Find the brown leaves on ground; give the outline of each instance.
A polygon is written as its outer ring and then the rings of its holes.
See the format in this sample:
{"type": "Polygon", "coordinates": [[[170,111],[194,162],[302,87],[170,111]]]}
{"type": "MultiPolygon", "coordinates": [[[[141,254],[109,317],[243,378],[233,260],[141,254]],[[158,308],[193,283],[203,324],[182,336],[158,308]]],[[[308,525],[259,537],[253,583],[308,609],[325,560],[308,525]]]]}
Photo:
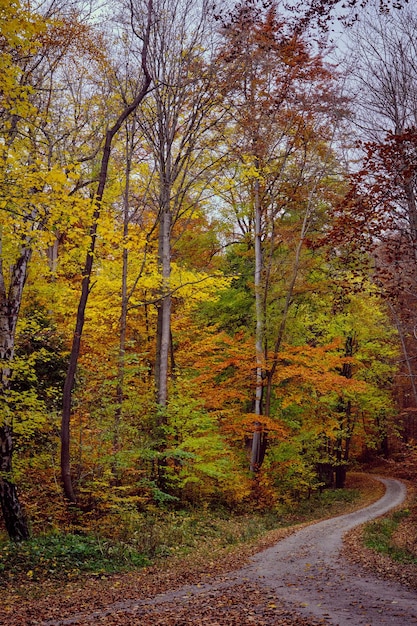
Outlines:
{"type": "Polygon", "coordinates": [[[395,532],[392,538],[394,544],[400,548],[405,550],[417,559],[417,504],[411,508],[410,516],[400,522],[398,529],[395,532]]]}
{"type": "Polygon", "coordinates": [[[374,573],[379,577],[398,582],[411,588],[417,590],[417,565],[393,561],[389,556],[376,552],[364,546],[363,541],[363,528],[359,527],[350,532],[345,539],[342,553],[343,557],[357,564],[374,573]]]}
{"type": "MultiPolygon", "coordinates": [[[[213,590],[197,595],[189,594],[171,601],[155,605],[139,606],[127,609],[120,608],[106,615],[91,615],[91,623],[112,626],[138,625],[143,626],[193,626],[206,624],[214,626],[318,626],[325,623],[321,621],[306,619],[275,599],[274,595],[270,595],[255,585],[241,584],[226,589],[220,592],[213,590]]],[[[88,623],[81,621],[77,624],[88,623]]]]}

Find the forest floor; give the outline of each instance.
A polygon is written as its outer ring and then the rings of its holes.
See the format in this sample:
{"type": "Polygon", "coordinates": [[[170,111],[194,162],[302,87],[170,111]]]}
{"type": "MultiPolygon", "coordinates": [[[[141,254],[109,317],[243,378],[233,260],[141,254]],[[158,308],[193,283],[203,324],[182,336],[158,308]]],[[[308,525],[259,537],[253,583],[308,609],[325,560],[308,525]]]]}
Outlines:
{"type": "MultiPolygon", "coordinates": [[[[190,624],[220,626],[246,625],[313,626],[320,624],[384,625],[383,617],[388,609],[378,601],[387,595],[386,584],[394,586],[390,609],[394,611],[387,622],[391,626],[417,624],[417,619],[407,607],[407,602],[417,606],[417,595],[405,586],[417,591],[417,565],[397,564],[390,558],[364,548],[360,528],[348,533],[342,558],[336,545],[325,548],[334,558],[333,563],[315,566],[311,553],[303,558],[303,582],[299,577],[300,572],[290,574],[293,578],[284,582],[282,563],[277,573],[277,545],[295,555],[297,549],[304,549],[306,543],[323,546],[323,537],[329,538],[336,524],[329,519],[321,535],[301,536],[298,548],[285,543],[304,532],[313,533],[320,524],[305,524],[272,531],[256,541],[211,553],[194,551],[186,557],[173,557],[143,570],[100,578],[92,577],[59,585],[55,582],[36,584],[32,581],[3,589],[0,623],[10,626],[89,624],[124,625],[128,624],[178,626],[190,624]],[[334,599],[345,597],[357,579],[367,584],[366,569],[377,574],[381,578],[374,583],[377,596],[366,601],[372,605],[373,616],[369,614],[358,593],[338,615],[328,611],[325,601],[330,596],[334,599]],[[264,565],[259,569],[267,554],[275,581],[265,571],[264,565]],[[387,578],[404,584],[398,587],[380,579],[387,578]],[[405,605],[398,606],[399,593],[404,596],[405,605]],[[314,588],[312,592],[318,597],[308,596],[307,587],[314,588]],[[264,550],[263,556],[253,556],[264,550]]],[[[377,469],[382,473],[413,480],[408,485],[408,501],[401,506],[410,506],[411,513],[399,526],[396,532],[398,543],[413,548],[416,544],[415,494],[412,486],[415,477],[406,457],[401,462],[377,469]]],[[[367,476],[355,474],[349,480],[360,486],[363,496],[360,504],[348,505],[347,512],[376,500],[384,491],[383,486],[367,476]]],[[[291,561],[287,553],[282,562],[286,564],[291,561]]]]}

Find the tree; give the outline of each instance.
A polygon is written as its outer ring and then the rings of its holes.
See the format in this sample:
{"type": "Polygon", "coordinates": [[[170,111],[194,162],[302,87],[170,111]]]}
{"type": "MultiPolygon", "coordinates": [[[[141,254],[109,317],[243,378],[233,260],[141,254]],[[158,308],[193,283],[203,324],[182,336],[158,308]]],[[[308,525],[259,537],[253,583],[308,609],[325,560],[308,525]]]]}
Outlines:
{"type": "Polygon", "coordinates": [[[71,396],[74,384],[85,318],[85,313],[90,290],[90,284],[97,238],[97,233],[104,193],[106,185],[111,152],[113,141],[126,121],[136,110],[147,94],[151,83],[151,76],[148,70],[147,61],[149,39],[154,16],[152,0],[146,3],[144,31],[139,34],[139,38],[143,40],[141,59],[141,68],[143,75],[142,82],[130,103],[125,105],[114,122],[106,132],[102,152],[97,188],[94,197],[94,206],[93,217],[89,232],[89,247],[84,264],[83,277],[69,364],[63,392],[63,408],[61,426],[61,474],[65,496],[74,503],[76,499],[72,483],[70,463],[70,434],[71,396]]]}
{"type": "Polygon", "coordinates": [[[0,234],[1,255],[0,260],[0,340],[2,411],[0,427],[0,501],[7,530],[11,538],[17,540],[26,539],[29,534],[28,525],[18,499],[12,473],[13,437],[13,404],[9,403],[11,377],[15,348],[15,335],[29,263],[34,250],[40,243],[51,219],[56,219],[63,201],[68,198],[67,177],[50,164],[42,160],[33,137],[35,130],[40,124],[45,111],[36,100],[37,91],[42,85],[42,69],[56,49],[54,23],[47,14],[43,17],[35,11],[25,10],[18,1],[12,1],[7,7],[2,6],[0,14],[2,38],[2,75],[0,181],[2,192],[2,210],[4,214],[0,234]],[[54,206],[57,212],[49,210],[54,206]]]}
{"type": "Polygon", "coordinates": [[[204,183],[213,168],[213,159],[207,154],[213,126],[219,122],[218,103],[214,83],[215,67],[209,57],[208,43],[208,30],[210,22],[210,8],[204,0],[200,3],[178,1],[174,3],[161,0],[156,6],[156,11],[160,18],[151,38],[149,50],[149,69],[154,85],[151,95],[140,112],[138,123],[151,148],[157,176],[156,204],[159,228],[158,235],[158,252],[161,280],[160,296],[158,303],[158,319],[155,376],[157,403],[163,412],[168,400],[169,362],[171,347],[171,318],[172,314],[171,281],[173,241],[180,237],[180,226],[197,208],[204,190],[204,183]]]}
{"type": "MultiPolygon", "coordinates": [[[[288,315],[302,263],[302,251],[309,231],[318,226],[320,212],[329,186],[326,179],[335,167],[335,161],[330,144],[341,120],[343,101],[333,85],[333,75],[323,61],[320,52],[314,53],[305,34],[278,13],[274,4],[262,15],[252,1],[238,5],[223,29],[225,43],[220,57],[224,74],[225,94],[232,116],[230,153],[236,159],[229,171],[231,180],[223,197],[233,208],[237,226],[253,260],[253,288],[255,304],[255,318],[256,386],[254,402],[254,414],[270,416],[273,381],[288,315]],[[283,248],[285,252],[287,269],[281,279],[285,286],[279,296],[273,283],[279,280],[277,267],[283,248]],[[271,308],[279,298],[282,304],[280,319],[272,319],[271,308]],[[274,346],[272,360],[268,361],[271,341],[274,346]],[[274,338],[272,327],[279,327],[274,338]],[[238,184],[244,192],[237,192],[238,184]]],[[[261,464],[256,450],[260,450],[261,422],[258,418],[254,425],[252,470],[261,464]]]]}
{"type": "Polygon", "coordinates": [[[292,427],[291,439],[305,442],[321,481],[328,486],[343,487],[347,468],[352,456],[360,456],[365,452],[384,449],[394,413],[392,387],[398,353],[395,330],[390,324],[386,305],[371,282],[365,279],[360,288],[354,270],[335,257],[327,268],[323,267],[322,279],[315,284],[323,286],[298,310],[298,319],[292,322],[293,340],[296,345],[284,346],[280,355],[280,366],[277,372],[276,395],[281,398],[282,419],[292,427]]]}
{"type": "MultiPolygon", "coordinates": [[[[0,173],[0,186],[2,194],[2,212],[0,286],[1,303],[0,323],[1,382],[3,394],[3,414],[0,428],[2,481],[2,508],[10,536],[17,539],[26,538],[28,530],[21,513],[12,479],[13,421],[14,406],[10,396],[10,383],[14,357],[16,330],[29,266],[34,254],[50,249],[57,231],[68,232],[68,210],[72,210],[75,220],[81,205],[85,212],[82,199],[71,199],[77,177],[70,162],[63,171],[57,154],[62,146],[62,135],[55,138],[52,145],[49,134],[55,79],[63,60],[80,49],[80,42],[88,32],[81,15],[70,6],[65,10],[57,3],[44,3],[42,10],[23,6],[18,2],[10,2],[7,8],[2,6],[0,14],[2,38],[2,75],[0,173]]],[[[68,138],[68,127],[63,135],[68,138]]]]}
{"type": "Polygon", "coordinates": [[[414,296],[417,274],[417,217],[415,160],[416,156],[417,50],[413,34],[416,21],[414,11],[405,7],[400,11],[381,16],[369,11],[352,34],[352,46],[359,58],[351,77],[357,94],[357,115],[354,121],[363,139],[359,147],[362,155],[361,168],[352,177],[352,188],[340,216],[340,226],[345,230],[344,237],[351,236],[357,244],[367,248],[375,260],[375,279],[387,297],[394,322],[398,330],[403,351],[405,367],[403,373],[409,382],[401,403],[405,407],[416,404],[415,366],[412,357],[414,349],[414,330],[416,322],[414,296]]]}

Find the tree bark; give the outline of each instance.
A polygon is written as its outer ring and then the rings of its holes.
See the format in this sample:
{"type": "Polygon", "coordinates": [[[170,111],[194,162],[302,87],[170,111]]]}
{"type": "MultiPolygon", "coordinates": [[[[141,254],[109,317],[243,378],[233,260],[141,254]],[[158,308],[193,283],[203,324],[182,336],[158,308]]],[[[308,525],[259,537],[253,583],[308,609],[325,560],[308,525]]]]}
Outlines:
{"type": "Polygon", "coordinates": [[[7,406],[7,397],[10,386],[11,365],[14,357],[15,337],[16,327],[26,280],[28,264],[30,260],[32,252],[28,245],[22,246],[19,258],[11,269],[11,274],[8,292],[5,284],[1,250],[1,237],[0,239],[0,385],[3,403],[3,414],[0,419],[0,504],[7,531],[11,540],[23,540],[29,538],[29,529],[24,512],[20,504],[16,488],[13,482],[12,475],[13,437],[12,419],[8,414],[8,409],[13,410],[13,408],[7,406]]]}
{"type": "Polygon", "coordinates": [[[256,381],[255,404],[255,415],[262,415],[263,382],[264,378],[264,312],[262,292],[262,244],[261,221],[261,210],[260,201],[259,180],[255,179],[254,209],[255,215],[255,270],[254,279],[255,299],[256,321],[256,381]]]}
{"type": "Polygon", "coordinates": [[[121,308],[120,317],[119,343],[118,366],[116,396],[116,404],[114,420],[113,449],[114,459],[112,465],[112,471],[115,481],[119,482],[119,476],[117,454],[119,450],[119,433],[122,416],[124,395],[125,363],[127,328],[128,305],[129,299],[127,286],[128,272],[128,257],[127,239],[129,232],[129,210],[130,180],[132,163],[134,136],[133,128],[131,135],[127,130],[126,144],[125,187],[123,197],[123,239],[122,262],[121,308]]]}
{"type": "Polygon", "coordinates": [[[0,503],[7,532],[11,540],[19,541],[28,539],[30,534],[26,517],[23,509],[19,501],[16,487],[11,479],[12,461],[13,445],[12,428],[8,425],[3,425],[0,429],[0,470],[1,474],[0,483],[0,503]]]}
{"type": "MultiPolygon", "coordinates": [[[[337,440],[336,447],[335,485],[336,489],[343,489],[345,486],[346,474],[349,457],[350,444],[353,434],[355,423],[352,413],[352,405],[350,400],[344,401],[340,397],[340,410],[343,416],[340,420],[340,435],[337,440]]],[[[353,357],[357,348],[357,342],[353,333],[346,338],[345,347],[345,357],[353,357]]],[[[341,374],[346,378],[351,379],[353,375],[352,367],[352,363],[344,363],[341,374]]]]}
{"type": "MultiPolygon", "coordinates": [[[[265,332],[264,309],[264,300],[262,292],[262,277],[263,265],[262,242],[262,223],[261,210],[260,187],[259,179],[257,177],[254,183],[254,222],[255,230],[254,239],[255,261],[254,283],[255,297],[256,325],[255,351],[256,353],[256,378],[255,401],[254,411],[257,416],[261,416],[263,412],[263,399],[265,367],[264,350],[265,332]]],[[[263,458],[262,450],[263,446],[262,426],[261,422],[257,421],[254,424],[254,431],[252,441],[250,468],[250,472],[256,472],[260,469],[263,458]]],[[[256,157],[256,166],[259,170],[259,159],[256,157]]]]}
{"type": "MultiPolygon", "coordinates": [[[[171,223],[170,200],[169,195],[165,199],[161,215],[160,234],[159,257],[162,275],[161,300],[158,309],[158,334],[157,343],[158,347],[157,362],[157,402],[160,407],[166,407],[168,396],[168,381],[169,355],[171,340],[171,305],[170,286],[171,262],[171,223]]],[[[169,194],[170,189],[166,189],[166,193],[169,194]]]]}

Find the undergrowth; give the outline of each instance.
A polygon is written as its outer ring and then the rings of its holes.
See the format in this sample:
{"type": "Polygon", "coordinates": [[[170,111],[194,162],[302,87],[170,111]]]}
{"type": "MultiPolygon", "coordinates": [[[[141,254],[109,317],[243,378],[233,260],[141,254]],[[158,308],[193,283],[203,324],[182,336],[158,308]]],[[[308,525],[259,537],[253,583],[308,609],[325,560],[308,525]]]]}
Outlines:
{"type": "Polygon", "coordinates": [[[104,540],[97,537],[68,534],[51,534],[51,535],[35,537],[26,542],[16,543],[8,542],[0,546],[0,578],[11,579],[25,575],[27,580],[50,579],[67,579],[76,578],[83,573],[99,575],[112,573],[146,565],[149,562],[144,555],[136,552],[132,547],[104,540]]]}
{"type": "Polygon", "coordinates": [[[101,576],[142,567],[158,559],[174,555],[185,555],[197,548],[205,548],[210,555],[214,547],[230,547],[254,540],[270,530],[302,522],[310,521],[346,510],[346,504],[360,500],[360,491],[356,489],[327,490],[303,502],[295,504],[282,504],[274,510],[262,513],[232,514],[226,510],[211,512],[206,510],[158,511],[142,514],[136,518],[135,524],[129,523],[129,533],[120,533],[118,539],[106,537],[98,532],[56,533],[35,537],[26,542],[18,543],[0,541],[0,580],[12,582],[54,580],[74,580],[85,574],[101,576]]]}

